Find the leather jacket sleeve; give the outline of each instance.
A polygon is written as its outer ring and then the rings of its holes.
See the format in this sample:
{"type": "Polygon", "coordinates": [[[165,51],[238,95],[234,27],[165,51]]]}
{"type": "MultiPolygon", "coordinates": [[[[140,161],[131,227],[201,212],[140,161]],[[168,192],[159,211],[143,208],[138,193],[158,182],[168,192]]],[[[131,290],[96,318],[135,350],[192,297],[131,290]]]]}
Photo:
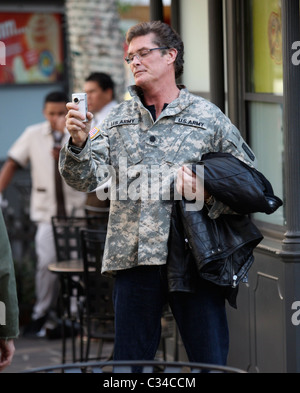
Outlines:
{"type": "Polygon", "coordinates": [[[259,212],[270,214],[274,213],[283,203],[278,197],[274,195],[273,189],[270,183],[262,173],[246,164],[232,155],[227,153],[209,153],[202,157],[201,165],[204,165],[204,188],[219,201],[229,207],[235,212],[239,214],[249,214],[259,212]]]}

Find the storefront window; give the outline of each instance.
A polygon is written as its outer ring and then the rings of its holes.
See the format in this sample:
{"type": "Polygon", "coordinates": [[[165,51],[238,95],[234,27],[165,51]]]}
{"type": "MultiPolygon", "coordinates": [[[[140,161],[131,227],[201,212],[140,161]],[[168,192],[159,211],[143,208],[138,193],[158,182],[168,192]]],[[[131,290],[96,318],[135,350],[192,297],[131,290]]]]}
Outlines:
{"type": "MultiPolygon", "coordinates": [[[[283,125],[282,121],[283,117],[282,111],[283,109],[281,105],[275,104],[257,102],[253,102],[248,105],[249,113],[249,129],[251,136],[251,145],[258,159],[258,168],[267,178],[271,183],[273,187],[275,195],[283,199],[283,171],[282,167],[283,155],[283,125]]],[[[280,225],[284,224],[283,208],[280,208],[273,214],[269,216],[262,214],[256,214],[254,218],[268,223],[280,225]]]]}
{"type": "Polygon", "coordinates": [[[210,87],[209,76],[209,38],[208,15],[208,0],[181,0],[181,34],[185,47],[185,61],[183,83],[191,91],[195,93],[209,93],[210,87]]]}
{"type": "MultiPolygon", "coordinates": [[[[283,126],[283,67],[282,44],[282,0],[246,0],[245,5],[245,60],[246,71],[245,75],[246,81],[245,102],[247,114],[247,129],[250,144],[258,159],[258,170],[262,172],[272,184],[275,195],[284,200],[283,176],[284,131],[283,126]]],[[[284,208],[280,208],[273,215],[256,214],[254,218],[265,223],[283,226],[285,222],[284,213],[284,208]]]]}
{"type": "Polygon", "coordinates": [[[247,12],[248,21],[247,32],[247,41],[248,47],[246,60],[247,62],[247,91],[253,93],[269,93],[279,95],[283,95],[283,73],[282,50],[282,25],[281,0],[249,0],[247,12]]]}

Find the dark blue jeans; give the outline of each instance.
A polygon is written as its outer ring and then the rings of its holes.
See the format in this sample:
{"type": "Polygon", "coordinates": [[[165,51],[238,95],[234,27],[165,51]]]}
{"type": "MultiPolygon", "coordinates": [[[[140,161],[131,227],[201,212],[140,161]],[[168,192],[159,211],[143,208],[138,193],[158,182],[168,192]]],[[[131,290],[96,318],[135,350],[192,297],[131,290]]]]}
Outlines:
{"type": "Polygon", "coordinates": [[[166,266],[142,266],[118,272],[116,278],[114,292],[114,298],[116,321],[116,334],[114,354],[114,360],[153,360],[159,345],[161,332],[161,317],[163,308],[168,301],[178,326],[190,362],[197,362],[221,365],[225,365],[227,360],[229,341],[228,328],[225,307],[225,299],[223,289],[200,278],[198,280],[196,293],[176,293],[168,294],[167,275],[166,266]]]}

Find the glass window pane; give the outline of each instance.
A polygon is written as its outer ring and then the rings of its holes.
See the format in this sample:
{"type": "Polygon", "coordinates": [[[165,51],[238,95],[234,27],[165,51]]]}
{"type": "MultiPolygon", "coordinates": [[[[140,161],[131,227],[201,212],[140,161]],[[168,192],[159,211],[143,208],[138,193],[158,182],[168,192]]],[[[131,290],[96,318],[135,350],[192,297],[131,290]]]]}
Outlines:
{"type": "Polygon", "coordinates": [[[188,89],[194,92],[209,92],[210,88],[209,75],[209,38],[208,15],[208,0],[181,0],[181,36],[184,42],[185,48],[185,60],[183,80],[183,84],[187,86],[188,89]]]}
{"type": "MultiPolygon", "coordinates": [[[[271,183],[273,187],[275,195],[283,199],[283,125],[282,121],[283,117],[282,113],[283,109],[281,105],[257,102],[249,104],[249,122],[251,137],[251,146],[257,156],[258,162],[258,170],[264,174],[271,183]]],[[[255,214],[255,218],[261,221],[279,225],[284,225],[284,211],[281,207],[273,214],[269,216],[265,214],[255,214]]]]}
{"type": "Polygon", "coordinates": [[[246,10],[247,19],[246,26],[246,30],[247,50],[246,54],[247,68],[247,91],[253,93],[269,93],[283,95],[283,73],[282,50],[282,23],[281,0],[248,0],[246,10]]]}

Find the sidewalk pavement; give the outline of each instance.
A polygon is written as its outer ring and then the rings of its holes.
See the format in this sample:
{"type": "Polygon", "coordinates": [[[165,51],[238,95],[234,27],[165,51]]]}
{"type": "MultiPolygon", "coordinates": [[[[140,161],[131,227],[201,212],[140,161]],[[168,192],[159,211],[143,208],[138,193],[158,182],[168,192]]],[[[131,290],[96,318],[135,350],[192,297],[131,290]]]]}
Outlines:
{"type": "MultiPolygon", "coordinates": [[[[62,355],[62,343],[61,339],[50,340],[46,338],[35,338],[33,339],[29,338],[21,337],[15,340],[15,345],[16,349],[12,364],[1,373],[18,373],[25,370],[46,366],[61,364],[62,360],[61,353],[62,355]]],[[[112,343],[104,343],[103,352],[103,359],[107,359],[111,355],[112,349],[112,343]]],[[[71,344],[71,339],[67,338],[67,354],[66,363],[72,363],[71,344]]],[[[97,341],[92,341],[91,346],[91,354],[96,354],[98,345],[97,341]]],[[[79,356],[78,350],[79,346],[77,344],[77,356],[79,356]]]]}

